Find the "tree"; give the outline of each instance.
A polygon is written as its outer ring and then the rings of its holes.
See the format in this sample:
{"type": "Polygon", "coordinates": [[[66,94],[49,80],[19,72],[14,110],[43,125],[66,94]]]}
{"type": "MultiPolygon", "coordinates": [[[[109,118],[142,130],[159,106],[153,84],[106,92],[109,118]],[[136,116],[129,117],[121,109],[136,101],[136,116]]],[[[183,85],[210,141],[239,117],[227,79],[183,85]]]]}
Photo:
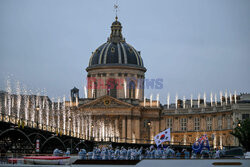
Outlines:
{"type": "Polygon", "coordinates": [[[250,119],[244,119],[246,120],[242,120],[238,122],[237,126],[231,134],[237,138],[238,138],[239,142],[246,150],[246,151],[250,151],[250,119]]]}

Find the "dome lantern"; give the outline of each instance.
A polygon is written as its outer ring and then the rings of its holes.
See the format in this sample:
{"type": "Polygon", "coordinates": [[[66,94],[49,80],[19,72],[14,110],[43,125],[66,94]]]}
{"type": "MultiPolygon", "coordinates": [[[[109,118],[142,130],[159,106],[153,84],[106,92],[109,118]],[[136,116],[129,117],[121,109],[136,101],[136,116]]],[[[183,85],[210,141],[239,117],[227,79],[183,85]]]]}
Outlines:
{"type": "Polygon", "coordinates": [[[122,35],[122,27],[120,22],[116,20],[118,20],[118,18],[116,15],[115,20],[112,24],[111,26],[111,30],[110,39],[109,37],[108,42],[118,43],[121,42],[125,42],[125,41],[122,35]]]}

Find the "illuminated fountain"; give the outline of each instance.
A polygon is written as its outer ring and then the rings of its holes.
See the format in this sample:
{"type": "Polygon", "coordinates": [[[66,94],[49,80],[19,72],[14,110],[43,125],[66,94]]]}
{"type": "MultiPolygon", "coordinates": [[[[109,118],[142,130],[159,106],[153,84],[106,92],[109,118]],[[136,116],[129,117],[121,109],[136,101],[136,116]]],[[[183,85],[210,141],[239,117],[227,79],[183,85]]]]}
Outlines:
{"type": "Polygon", "coordinates": [[[19,120],[20,116],[21,102],[21,93],[20,84],[18,81],[17,83],[16,91],[17,95],[17,117],[19,120]]]}
{"type": "Polygon", "coordinates": [[[79,139],[80,131],[80,123],[81,123],[80,119],[80,115],[78,113],[77,116],[77,135],[79,136],[77,136],[79,139]]]}
{"type": "Polygon", "coordinates": [[[157,97],[157,107],[159,107],[159,95],[158,93],[156,99],[157,97]]]}
{"type": "Polygon", "coordinates": [[[31,107],[32,110],[30,115],[32,123],[33,122],[35,122],[35,112],[36,108],[35,103],[35,96],[32,96],[31,101],[32,106],[31,107]]]}
{"type": "Polygon", "coordinates": [[[178,94],[176,94],[175,101],[176,110],[178,107],[178,94]]]}
{"type": "Polygon", "coordinates": [[[38,116],[39,124],[43,124],[43,120],[42,117],[43,119],[42,115],[43,117],[42,108],[42,101],[41,96],[36,97],[38,98],[38,107],[39,105],[38,109],[39,108],[38,112],[38,116]]]}
{"type": "Polygon", "coordinates": [[[41,96],[42,105],[42,109],[46,108],[45,107],[45,96],[43,96],[42,98],[41,96]]]}
{"type": "Polygon", "coordinates": [[[225,94],[225,102],[227,106],[227,102],[228,94],[226,89],[225,94]]]}
{"type": "Polygon", "coordinates": [[[69,107],[68,114],[67,113],[68,117],[68,125],[67,130],[70,131],[71,129],[71,122],[72,118],[71,115],[71,111],[69,107]]]}
{"type": "Polygon", "coordinates": [[[87,90],[86,86],[84,86],[84,90],[85,98],[89,98],[87,96],[87,90]]]}
{"type": "Polygon", "coordinates": [[[63,113],[63,132],[65,135],[66,125],[66,99],[64,95],[63,100],[63,105],[62,109],[63,113]]]}
{"type": "Polygon", "coordinates": [[[193,95],[191,93],[190,101],[190,105],[192,109],[193,103],[193,95]]]}
{"type": "Polygon", "coordinates": [[[222,107],[223,103],[222,92],[222,91],[220,91],[220,101],[222,107]]]}
{"type": "Polygon", "coordinates": [[[73,119],[73,133],[75,136],[76,128],[76,119],[75,121],[76,117],[75,119],[75,114],[72,115],[73,119]]]}
{"type": "Polygon", "coordinates": [[[59,129],[60,125],[60,98],[58,98],[57,109],[57,126],[59,129]]]}
{"type": "Polygon", "coordinates": [[[49,102],[47,96],[45,99],[46,110],[45,108],[46,114],[46,125],[49,126],[49,102]]]}
{"type": "Polygon", "coordinates": [[[204,102],[204,107],[206,107],[206,93],[204,91],[204,95],[203,97],[204,99],[203,98],[204,102]]]}
{"type": "Polygon", "coordinates": [[[79,104],[78,97],[76,97],[76,106],[78,107],[79,104]]]}
{"type": "Polygon", "coordinates": [[[25,105],[24,114],[24,119],[27,120],[28,120],[29,110],[29,95],[28,97],[27,92],[28,91],[24,90],[25,93],[24,98],[25,105]]]}
{"type": "Polygon", "coordinates": [[[186,99],[184,95],[183,97],[183,107],[185,110],[186,105],[185,107],[186,103],[186,99]]]}
{"type": "Polygon", "coordinates": [[[168,92],[167,101],[167,107],[169,110],[170,102],[170,94],[168,92]]]}
{"type": "Polygon", "coordinates": [[[11,88],[11,84],[9,78],[7,81],[7,89],[6,87],[7,95],[6,93],[7,98],[5,99],[7,99],[7,103],[6,103],[8,107],[7,112],[8,110],[8,116],[12,115],[11,114],[11,90],[12,92],[11,88]]]}
{"type": "Polygon", "coordinates": [[[201,96],[199,92],[198,97],[198,108],[200,108],[200,96],[201,96]]]}
{"type": "Polygon", "coordinates": [[[86,120],[88,121],[85,121],[85,126],[86,134],[88,134],[88,139],[90,139],[90,135],[91,137],[93,133],[94,135],[93,130],[94,125],[93,125],[91,117],[89,115],[85,116],[88,118],[86,120]]]}
{"type": "Polygon", "coordinates": [[[84,133],[86,134],[84,130],[84,122],[87,122],[82,120],[84,120],[84,116],[82,114],[81,116],[81,130],[82,138],[85,138],[84,133]]]}
{"type": "Polygon", "coordinates": [[[237,95],[235,90],[234,95],[235,104],[237,104],[237,95]]]}
{"type": "Polygon", "coordinates": [[[210,96],[210,101],[212,107],[213,105],[213,93],[211,91],[210,96]]]}
{"type": "Polygon", "coordinates": [[[54,128],[55,124],[55,109],[54,102],[54,98],[52,98],[52,108],[51,106],[52,110],[51,108],[52,112],[52,123],[51,123],[54,128]]]}
{"type": "Polygon", "coordinates": [[[215,92],[214,96],[215,102],[215,106],[217,106],[217,94],[215,92]]]}
{"type": "Polygon", "coordinates": [[[232,104],[232,95],[230,91],[229,95],[230,99],[230,104],[232,104]]]}

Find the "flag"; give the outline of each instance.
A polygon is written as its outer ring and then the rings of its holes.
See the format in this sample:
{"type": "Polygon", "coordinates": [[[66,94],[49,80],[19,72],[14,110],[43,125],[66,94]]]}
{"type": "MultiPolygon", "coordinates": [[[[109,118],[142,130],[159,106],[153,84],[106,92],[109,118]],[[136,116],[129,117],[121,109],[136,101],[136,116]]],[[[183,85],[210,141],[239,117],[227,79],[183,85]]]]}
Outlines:
{"type": "Polygon", "coordinates": [[[170,141],[171,140],[170,129],[170,128],[167,129],[161,132],[154,137],[155,142],[157,146],[166,141],[170,141]]]}
{"type": "Polygon", "coordinates": [[[201,150],[205,147],[209,150],[210,150],[209,143],[209,141],[207,136],[206,134],[201,137],[196,141],[195,142],[192,147],[193,151],[197,154],[197,153],[201,152],[201,150]]]}

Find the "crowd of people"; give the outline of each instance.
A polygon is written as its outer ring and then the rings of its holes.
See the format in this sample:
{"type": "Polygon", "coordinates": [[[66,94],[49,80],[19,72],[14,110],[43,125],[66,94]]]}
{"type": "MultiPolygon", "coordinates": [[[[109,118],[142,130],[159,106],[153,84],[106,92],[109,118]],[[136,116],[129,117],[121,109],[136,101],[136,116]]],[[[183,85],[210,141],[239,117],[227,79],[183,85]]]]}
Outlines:
{"type": "MultiPolygon", "coordinates": [[[[169,146],[165,148],[156,148],[153,146],[144,149],[143,147],[139,148],[135,148],[127,147],[129,148],[122,147],[118,147],[114,148],[111,146],[105,146],[101,147],[94,147],[94,149],[93,150],[88,152],[84,149],[80,149],[78,153],[79,159],[86,160],[131,160],[152,159],[166,159],[170,158],[183,159],[193,159],[202,158],[200,159],[207,158],[220,158],[222,151],[220,150],[208,150],[205,148],[199,153],[194,153],[196,152],[192,151],[191,152],[186,149],[178,150],[180,149],[174,149],[170,146],[169,146]]],[[[53,153],[56,157],[57,156],[63,153],[59,149],[55,149],[53,153]]],[[[64,153],[68,156],[70,155],[70,150],[68,150],[64,153]]]]}

